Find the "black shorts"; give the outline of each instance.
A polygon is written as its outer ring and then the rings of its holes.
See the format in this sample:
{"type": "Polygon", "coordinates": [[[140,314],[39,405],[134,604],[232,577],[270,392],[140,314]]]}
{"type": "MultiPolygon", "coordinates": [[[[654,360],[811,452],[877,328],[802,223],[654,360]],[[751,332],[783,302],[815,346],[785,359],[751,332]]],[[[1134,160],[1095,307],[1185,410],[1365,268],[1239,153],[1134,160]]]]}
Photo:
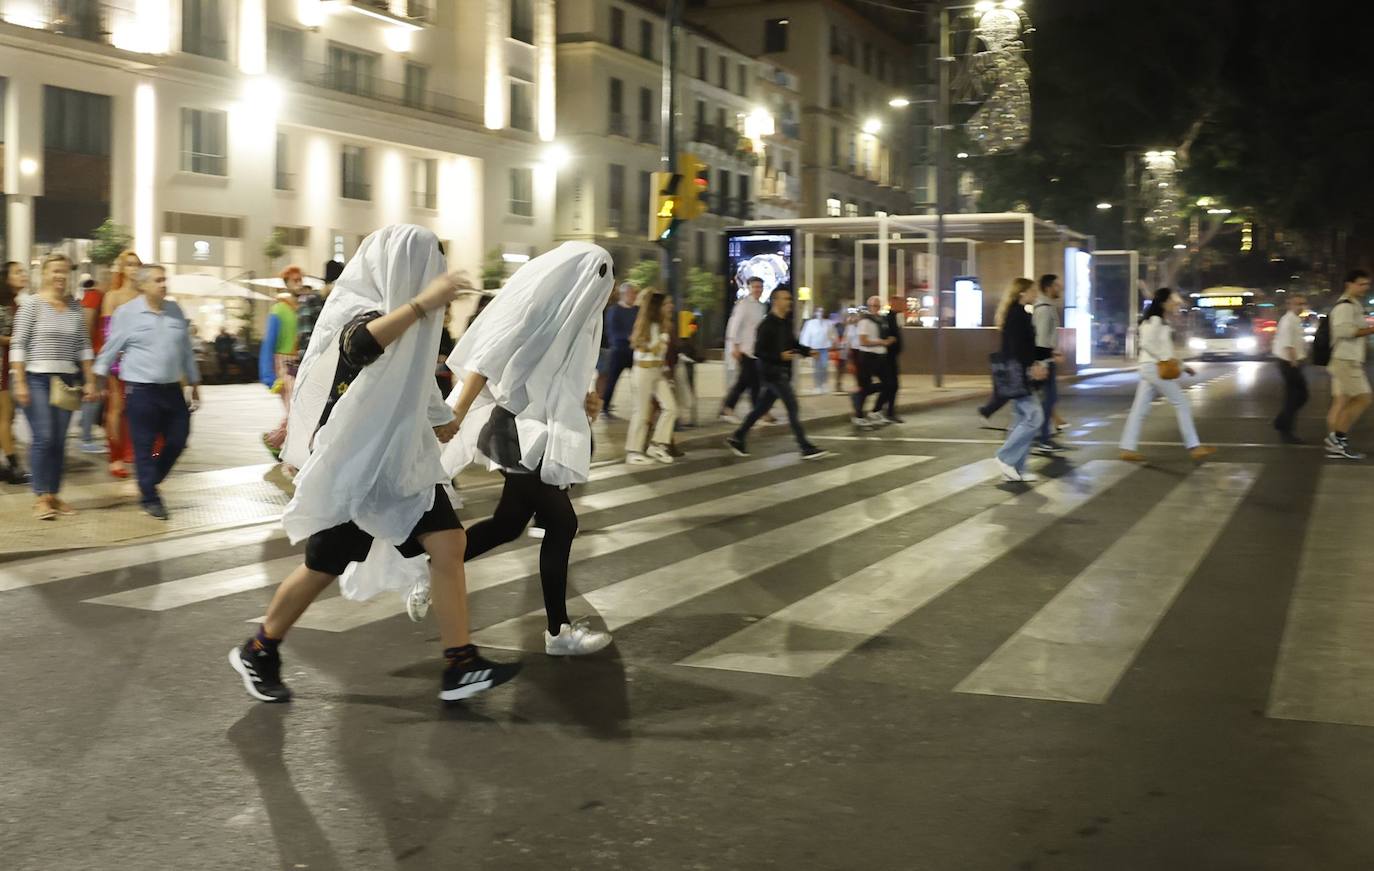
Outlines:
{"type": "MultiPolygon", "coordinates": [[[[374,539],[351,521],[313,534],[307,541],[305,563],[308,569],[336,576],[341,575],[350,563],[365,561],[374,539]]],[[[463,528],[442,485],[436,485],[434,504],[419,520],[406,540],[396,547],[407,559],[419,556],[424,550],[418,539],[425,534],[463,528]]]]}

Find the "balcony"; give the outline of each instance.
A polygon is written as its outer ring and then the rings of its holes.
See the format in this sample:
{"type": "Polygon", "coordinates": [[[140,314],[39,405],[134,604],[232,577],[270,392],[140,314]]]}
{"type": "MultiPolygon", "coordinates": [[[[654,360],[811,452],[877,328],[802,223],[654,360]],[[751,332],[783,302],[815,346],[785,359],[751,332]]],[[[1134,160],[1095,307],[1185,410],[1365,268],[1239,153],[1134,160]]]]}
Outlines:
{"type": "Polygon", "coordinates": [[[639,127],[638,141],[647,144],[657,144],[659,140],[659,124],[653,121],[641,120],[639,127]]]}
{"type": "Polygon", "coordinates": [[[437,207],[437,192],[430,190],[423,190],[421,191],[412,191],[411,202],[412,207],[418,209],[435,210],[437,207]]]}
{"type": "Polygon", "coordinates": [[[277,56],[268,58],[269,69],[278,70],[284,79],[382,104],[421,110],[428,114],[475,123],[482,123],[483,115],[477,103],[454,96],[400,82],[331,67],[327,64],[277,56]]]}
{"type": "Polygon", "coordinates": [[[430,17],[430,3],[425,0],[410,0],[400,4],[403,10],[400,14],[393,10],[391,0],[343,0],[337,5],[351,9],[358,14],[390,24],[400,25],[412,30],[419,29],[430,17]]]}
{"type": "Polygon", "coordinates": [[[799,179],[783,174],[763,176],[759,185],[758,195],[760,200],[769,201],[781,201],[793,203],[798,203],[801,199],[801,188],[799,179]]]}
{"type": "Polygon", "coordinates": [[[291,192],[296,189],[295,174],[286,172],[277,171],[274,175],[274,190],[284,192],[291,192]]]}
{"type": "Polygon", "coordinates": [[[628,121],[627,116],[622,113],[611,112],[608,116],[607,131],[608,135],[628,136],[628,121]]]}
{"type": "Polygon", "coordinates": [[[747,157],[741,151],[741,134],[732,127],[727,126],[723,127],[709,124],[697,124],[690,139],[692,143],[712,146],[719,149],[732,156],[747,157]]]}
{"type": "Polygon", "coordinates": [[[355,181],[345,180],[342,186],[341,196],[346,199],[362,201],[370,201],[372,198],[370,184],[355,181]]]}

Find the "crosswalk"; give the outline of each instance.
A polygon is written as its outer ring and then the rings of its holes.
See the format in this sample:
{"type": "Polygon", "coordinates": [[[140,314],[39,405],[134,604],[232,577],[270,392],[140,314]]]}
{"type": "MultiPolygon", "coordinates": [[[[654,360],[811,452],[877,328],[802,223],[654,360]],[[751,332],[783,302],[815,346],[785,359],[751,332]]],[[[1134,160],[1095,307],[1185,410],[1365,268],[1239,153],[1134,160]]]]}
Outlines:
{"type": "MultiPolygon", "coordinates": [[[[705,633],[680,634],[665,662],[706,675],[738,672],[780,679],[814,679],[836,666],[994,568],[1020,558],[1046,535],[1073,525],[1091,540],[1091,551],[1027,609],[944,688],[958,694],[1089,705],[1109,704],[1162,623],[1254,493],[1264,470],[1257,462],[1219,462],[1151,479],[1152,505],[1134,503],[1144,478],[1139,467],[1114,460],[1088,460],[1032,488],[1001,484],[992,460],[969,457],[970,446],[930,444],[931,453],[842,456],[828,463],[804,463],[793,453],[736,460],[709,453],[679,467],[636,474],[608,466],[573,496],[584,526],[571,555],[574,615],[587,614],[632,640],[625,656],[641,655],[635,630],[670,628],[684,614],[717,619],[705,633]],[[1131,513],[1126,531],[1092,538],[1104,501],[1131,513]],[[794,591],[761,581],[790,571],[807,580],[794,591]],[[886,530],[908,530],[897,543],[886,530]],[[883,546],[852,548],[856,540],[883,546]]],[[[1374,468],[1331,467],[1320,476],[1265,713],[1272,718],[1374,726],[1374,589],[1355,549],[1332,545],[1349,525],[1349,498],[1374,488],[1374,468]]],[[[287,549],[275,521],[162,541],[26,560],[0,566],[0,595],[81,581],[81,606],[174,617],[212,607],[248,621],[259,620],[263,593],[299,564],[300,555],[260,558],[262,544],[287,549]],[[120,573],[121,589],[97,589],[109,573],[120,573]],[[185,558],[221,552],[229,566],[185,558]]],[[[339,635],[405,617],[399,595],[355,603],[336,595],[314,603],[297,628],[339,635]]],[[[538,574],[539,543],[522,539],[467,566],[470,593],[525,585],[538,574]]],[[[543,615],[512,595],[508,611],[473,628],[482,646],[541,651],[543,615]]]]}

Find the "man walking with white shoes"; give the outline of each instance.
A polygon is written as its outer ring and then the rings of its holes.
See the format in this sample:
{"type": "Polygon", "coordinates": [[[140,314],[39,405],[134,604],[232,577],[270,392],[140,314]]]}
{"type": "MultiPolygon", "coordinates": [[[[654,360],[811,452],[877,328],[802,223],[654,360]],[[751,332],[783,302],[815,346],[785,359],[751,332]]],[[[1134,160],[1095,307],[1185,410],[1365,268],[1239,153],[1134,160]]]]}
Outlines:
{"type": "Polygon", "coordinates": [[[753,407],[758,406],[760,388],[758,368],[754,354],[757,329],[765,314],[765,309],[761,301],[763,282],[761,278],[749,278],[748,283],[748,295],[736,302],[730,314],[726,331],[726,353],[732,355],[738,369],[736,381],[723,400],[719,415],[722,421],[740,423],[734,409],[742,394],[748,390],[753,407]]]}
{"type": "Polygon", "coordinates": [[[1371,287],[1370,273],[1357,268],[1346,275],[1343,296],[1333,307],[1328,315],[1330,335],[1330,357],[1328,368],[1331,376],[1332,404],[1327,418],[1329,433],[1324,443],[1328,458],[1364,459],[1364,454],[1351,448],[1348,442],[1348,433],[1371,403],[1371,387],[1365,371],[1367,351],[1366,337],[1374,333],[1374,327],[1367,326],[1364,304],[1371,287]]]}

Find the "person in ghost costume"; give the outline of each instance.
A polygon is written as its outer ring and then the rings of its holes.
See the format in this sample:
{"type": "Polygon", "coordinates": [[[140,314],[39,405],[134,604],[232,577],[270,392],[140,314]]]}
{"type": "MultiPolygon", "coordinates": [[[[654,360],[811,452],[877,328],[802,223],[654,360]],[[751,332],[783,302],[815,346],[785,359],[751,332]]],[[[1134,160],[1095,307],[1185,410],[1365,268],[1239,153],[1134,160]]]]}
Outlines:
{"type": "Polygon", "coordinates": [[[467,284],[460,274],[446,272],[437,238],[429,230],[413,225],[391,225],[368,236],[345,268],[323,308],[298,372],[283,459],[301,470],[282,522],[292,543],[307,540],[304,563],[278,587],[258,632],[228,655],[251,697],[266,702],[289,701],[291,692],[281,679],[278,644],[309,606],[336,578],[348,598],[364,598],[386,588],[387,578],[404,567],[430,574],[445,661],[440,698],[448,702],[465,698],[512,679],[520,665],[492,663],[482,658],[470,641],[463,560],[466,537],[448,496],[440,443],[451,441],[459,426],[433,378],[443,311],[467,284]]]}
{"type": "MultiPolygon", "coordinates": [[[[592,448],[590,423],[601,408],[594,384],[604,309],[613,290],[612,260],[604,249],[589,243],[568,242],[529,261],[518,270],[458,342],[448,360],[458,386],[448,398],[459,426],[457,437],[444,448],[445,470],[453,475],[472,462],[482,462],[505,477],[502,493],[493,516],[475,525],[468,533],[465,562],[519,537],[536,513],[544,530],[540,553],[540,576],[547,621],[545,652],[557,656],[591,654],[611,644],[610,634],[569,619],[566,604],[569,556],[578,521],[569,496],[570,485],[587,482],[592,448]]],[[[411,618],[423,616],[430,592],[421,578],[406,599],[411,618]]]]}

